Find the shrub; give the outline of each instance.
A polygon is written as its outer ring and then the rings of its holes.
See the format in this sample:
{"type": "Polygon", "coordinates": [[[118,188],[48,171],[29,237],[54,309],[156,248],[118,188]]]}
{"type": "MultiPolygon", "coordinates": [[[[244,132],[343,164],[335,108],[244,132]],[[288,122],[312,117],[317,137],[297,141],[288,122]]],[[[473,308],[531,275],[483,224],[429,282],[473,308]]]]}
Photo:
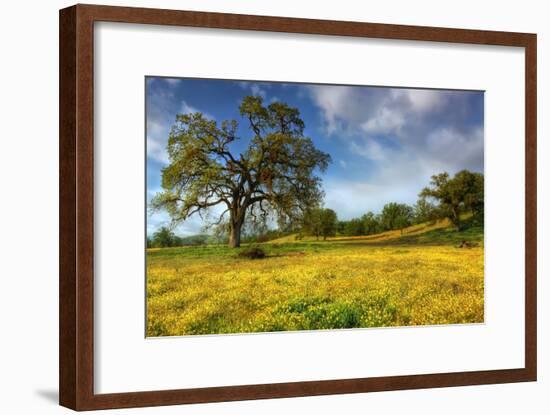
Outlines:
{"type": "Polygon", "coordinates": [[[266,257],[266,253],[265,252],[262,248],[258,247],[250,247],[246,249],[239,252],[238,256],[242,258],[255,259],[261,259],[266,257]]]}

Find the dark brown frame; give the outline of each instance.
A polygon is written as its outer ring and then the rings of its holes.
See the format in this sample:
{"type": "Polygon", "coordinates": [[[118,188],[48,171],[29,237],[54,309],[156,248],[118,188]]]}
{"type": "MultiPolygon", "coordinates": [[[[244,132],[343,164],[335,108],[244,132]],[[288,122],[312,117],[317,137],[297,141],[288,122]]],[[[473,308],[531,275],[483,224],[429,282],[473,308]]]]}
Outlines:
{"type": "Polygon", "coordinates": [[[60,11],[60,276],[59,395],[61,405],[77,410],[87,410],[275,398],[471,385],[534,381],[537,377],[536,266],[536,65],[536,34],[440,28],[228,14],[87,5],[76,5],[60,11]],[[96,21],[296,33],[507,46],[525,47],[525,144],[526,148],[525,287],[525,368],[514,369],[316,381],[106,394],[95,394],[93,388],[94,367],[93,356],[93,275],[94,271],[93,254],[94,239],[93,168],[93,26],[96,21]]]}

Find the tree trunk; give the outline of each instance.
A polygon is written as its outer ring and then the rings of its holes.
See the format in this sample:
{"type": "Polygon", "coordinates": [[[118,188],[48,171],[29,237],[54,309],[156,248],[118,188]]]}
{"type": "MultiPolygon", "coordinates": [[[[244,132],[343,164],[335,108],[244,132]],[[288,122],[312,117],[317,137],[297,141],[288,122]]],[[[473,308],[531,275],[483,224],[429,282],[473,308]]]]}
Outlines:
{"type": "Polygon", "coordinates": [[[460,214],[458,209],[456,208],[452,208],[452,220],[451,220],[455,226],[457,231],[461,231],[461,227],[460,214]]]}
{"type": "Polygon", "coordinates": [[[230,226],[229,247],[234,248],[240,247],[241,232],[242,222],[238,221],[232,221],[230,226]]]}

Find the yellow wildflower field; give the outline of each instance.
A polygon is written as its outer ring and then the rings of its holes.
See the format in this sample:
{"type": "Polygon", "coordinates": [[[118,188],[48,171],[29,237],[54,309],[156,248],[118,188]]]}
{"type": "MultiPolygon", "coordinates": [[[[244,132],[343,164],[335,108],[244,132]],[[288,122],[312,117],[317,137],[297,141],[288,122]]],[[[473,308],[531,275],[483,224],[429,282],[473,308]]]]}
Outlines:
{"type": "Polygon", "coordinates": [[[147,336],[167,336],[350,328],[477,323],[484,321],[484,259],[482,230],[474,230],[464,235],[439,224],[432,227],[413,227],[402,233],[396,231],[372,237],[334,238],[324,241],[277,240],[261,245],[268,255],[262,259],[240,258],[235,250],[220,246],[205,246],[153,249],[147,250],[147,336]],[[456,246],[463,238],[475,241],[466,249],[456,246]]]}

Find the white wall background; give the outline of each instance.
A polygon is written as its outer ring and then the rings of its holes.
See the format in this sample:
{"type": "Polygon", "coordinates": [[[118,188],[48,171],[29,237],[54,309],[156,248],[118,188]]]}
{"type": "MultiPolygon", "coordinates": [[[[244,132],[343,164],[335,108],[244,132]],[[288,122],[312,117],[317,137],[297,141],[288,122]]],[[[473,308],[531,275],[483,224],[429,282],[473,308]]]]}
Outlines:
{"type": "MultiPolygon", "coordinates": [[[[57,356],[58,266],[58,177],[58,9],[73,4],[65,0],[5,2],[1,9],[0,74],[0,266],[2,283],[0,290],[0,385],[1,389],[0,412],[10,414],[50,414],[69,413],[57,405],[58,362],[57,356]]],[[[541,213],[549,208],[550,191],[542,189],[550,174],[550,147],[544,139],[550,132],[550,122],[543,117],[550,111],[550,82],[547,65],[550,48],[548,21],[549,13],[544,2],[533,0],[518,2],[462,0],[458,2],[390,0],[383,2],[356,2],[352,0],[301,2],[286,0],[263,2],[248,0],[180,0],[142,1],[103,1],[107,4],[347,20],[532,32],[539,34],[539,351],[539,383],[469,387],[245,402],[116,411],[111,413],[180,414],[336,413],[357,414],[362,413],[461,414],[466,413],[545,414],[550,408],[550,362],[545,353],[550,333],[550,301],[541,301],[550,285],[545,278],[550,273],[550,259],[544,252],[550,236],[550,223],[541,213]]]]}

